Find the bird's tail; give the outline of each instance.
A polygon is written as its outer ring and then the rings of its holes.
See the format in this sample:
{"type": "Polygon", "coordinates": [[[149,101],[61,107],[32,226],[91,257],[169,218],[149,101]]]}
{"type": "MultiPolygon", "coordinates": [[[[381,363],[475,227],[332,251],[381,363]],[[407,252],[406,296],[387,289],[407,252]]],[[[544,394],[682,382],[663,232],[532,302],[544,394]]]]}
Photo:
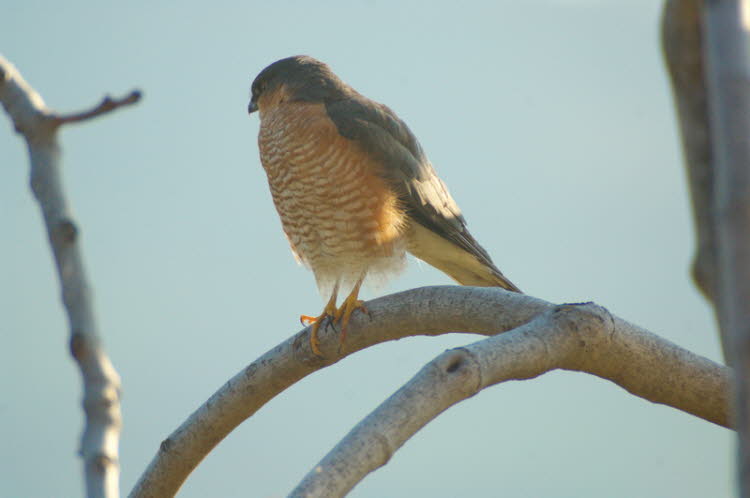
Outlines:
{"type": "Polygon", "coordinates": [[[522,293],[520,289],[507,278],[502,273],[491,261],[484,250],[475,241],[471,239],[478,249],[470,251],[453,243],[418,224],[414,224],[409,239],[409,250],[413,255],[447,274],[461,285],[488,287],[500,287],[510,291],[522,293]]]}
{"type": "Polygon", "coordinates": [[[506,277],[493,264],[479,261],[474,262],[461,266],[453,264],[445,265],[442,267],[428,261],[432,265],[443,271],[460,284],[468,286],[493,287],[500,287],[507,290],[515,292],[522,293],[522,291],[506,277]]]}
{"type": "MultiPolygon", "coordinates": [[[[489,277],[482,280],[487,283],[484,286],[497,286],[513,292],[522,293],[520,289],[506,277],[502,273],[502,272],[493,265],[489,269],[489,277]]],[[[482,286],[481,284],[467,284],[459,281],[463,285],[475,285],[482,286]]]]}

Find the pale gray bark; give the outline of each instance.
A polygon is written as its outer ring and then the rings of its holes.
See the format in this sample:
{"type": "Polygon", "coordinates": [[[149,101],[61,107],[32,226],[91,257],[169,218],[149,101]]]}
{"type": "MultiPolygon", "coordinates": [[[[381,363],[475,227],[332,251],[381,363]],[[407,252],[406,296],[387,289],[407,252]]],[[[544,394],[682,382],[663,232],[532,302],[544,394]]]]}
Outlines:
{"type": "Polygon", "coordinates": [[[15,129],[27,141],[31,168],[31,187],[41,209],[55,261],[61,286],[63,304],[69,320],[71,353],[78,365],[83,379],[83,403],[86,419],[80,450],[84,463],[87,497],[119,497],[119,476],[118,447],[121,422],[120,405],[120,379],[102,347],[94,314],[91,289],[87,279],[79,247],[78,230],[62,187],[60,149],[57,139],[57,131],[61,124],[85,120],[138,100],[138,94],[134,93],[122,101],[107,99],[91,111],[67,116],[58,114],[47,108],[42,98],[22,77],[15,67],[0,55],[0,101],[14,124],[15,129]]]}
{"type": "MultiPolygon", "coordinates": [[[[562,327],[574,307],[559,307],[533,297],[491,288],[453,287],[426,287],[384,297],[366,303],[372,317],[359,313],[352,318],[345,352],[338,354],[338,333],[330,327],[320,332],[322,359],[310,352],[307,328],[271,350],[233,377],[166,439],[131,493],[130,497],[157,497],[174,496],[190,473],[217,443],[276,395],[310,373],[335,363],[347,355],[375,344],[414,335],[436,335],[451,332],[466,332],[493,336],[486,348],[481,342],[453,352],[425,370],[452,382],[437,394],[432,405],[414,407],[409,416],[422,423],[410,424],[395,423],[393,429],[399,436],[375,436],[376,445],[359,448],[371,458],[356,474],[341,481],[335,476],[337,489],[349,489],[368,472],[380,465],[416,430],[447,407],[489,385],[503,380],[503,375],[529,377],[557,368],[585,371],[614,381],[635,395],[680,409],[720,425],[728,426],[728,395],[730,374],[727,368],[688,352],[669,342],[603,312],[595,315],[598,320],[588,320],[586,328],[576,332],[569,326],[562,327]],[[474,349],[486,351],[482,356],[474,356],[474,349]],[[379,446],[388,439],[387,452],[379,446]],[[420,411],[430,416],[420,420],[420,411]],[[484,381],[476,382],[479,371],[484,381]],[[453,379],[466,383],[458,387],[453,379]]],[[[391,434],[382,429],[375,434],[391,434]]],[[[381,421],[379,427],[389,423],[381,421]]]]}
{"type": "Polygon", "coordinates": [[[704,3],[705,12],[703,25],[705,36],[704,54],[706,59],[711,137],[714,147],[714,171],[715,179],[714,218],[718,243],[717,248],[718,278],[716,307],[724,340],[728,341],[729,363],[735,370],[737,379],[735,395],[736,423],[739,435],[738,460],[739,480],[741,496],[750,496],[750,364],[750,52],[750,0],[711,0],[704,3]]]}
{"type": "Polygon", "coordinates": [[[654,402],[669,405],[724,426],[728,424],[728,397],[730,392],[728,370],[611,315],[603,308],[590,304],[554,307],[514,330],[445,352],[428,364],[411,380],[362,421],[317,465],[307,475],[290,496],[297,497],[342,497],[369,473],[386,464],[394,452],[420,429],[449,407],[476,394],[484,388],[506,381],[530,379],[555,369],[574,370],[593,374],[612,381],[634,394],[654,402]]]}

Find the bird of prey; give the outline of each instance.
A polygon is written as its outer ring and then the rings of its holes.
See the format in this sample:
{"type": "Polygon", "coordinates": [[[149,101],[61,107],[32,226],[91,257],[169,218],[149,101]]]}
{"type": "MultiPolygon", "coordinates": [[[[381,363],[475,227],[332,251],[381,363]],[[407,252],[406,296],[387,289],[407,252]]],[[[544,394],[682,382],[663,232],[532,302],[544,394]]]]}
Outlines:
{"type": "Polygon", "coordinates": [[[362,95],[344,82],[325,64],[309,56],[293,56],[273,63],[261,71],[252,83],[248,113],[260,112],[260,129],[258,139],[261,160],[282,225],[295,257],[313,271],[321,293],[330,299],[318,317],[302,316],[302,320],[312,324],[310,346],[315,355],[321,355],[317,332],[326,319],[341,325],[340,346],[344,344],[347,325],[353,310],[366,309],[357,296],[365,277],[388,277],[403,267],[406,251],[445,273],[462,285],[499,287],[516,292],[521,292],[493,263],[489,255],[468,231],[464,217],[409,128],[391,109],[362,95]],[[349,292],[339,308],[336,303],[339,292],[349,292]]]}

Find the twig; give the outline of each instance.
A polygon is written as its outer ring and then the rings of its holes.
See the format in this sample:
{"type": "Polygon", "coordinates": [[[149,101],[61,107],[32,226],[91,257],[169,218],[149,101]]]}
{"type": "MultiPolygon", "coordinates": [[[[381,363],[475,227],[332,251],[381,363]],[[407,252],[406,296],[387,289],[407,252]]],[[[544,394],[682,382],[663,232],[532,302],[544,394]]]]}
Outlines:
{"type": "Polygon", "coordinates": [[[31,187],[41,209],[55,261],[62,291],[62,300],[69,319],[70,333],[70,350],[82,373],[84,397],[83,403],[86,419],[80,450],[84,463],[87,497],[119,497],[119,474],[118,447],[121,423],[120,402],[120,379],[102,347],[94,314],[91,289],[87,279],[79,247],[78,228],[73,218],[62,186],[60,152],[56,133],[60,124],[87,119],[138,100],[137,92],[122,100],[105,102],[92,111],[61,117],[48,109],[39,95],[22,77],[15,67],[0,55],[0,101],[13,122],[15,128],[27,141],[31,166],[31,187]]]}
{"type": "Polygon", "coordinates": [[[113,98],[109,96],[105,96],[104,98],[97,106],[90,110],[67,115],[59,115],[54,118],[57,125],[80,122],[108,113],[121,107],[137,103],[141,98],[141,91],[135,90],[126,96],[119,99],[113,98]]]}

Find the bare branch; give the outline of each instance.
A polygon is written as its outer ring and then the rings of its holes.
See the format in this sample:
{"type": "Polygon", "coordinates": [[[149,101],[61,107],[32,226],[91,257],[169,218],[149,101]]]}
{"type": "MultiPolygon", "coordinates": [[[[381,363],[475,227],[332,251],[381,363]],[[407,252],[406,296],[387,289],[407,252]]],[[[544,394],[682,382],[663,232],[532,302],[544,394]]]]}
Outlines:
{"type": "Polygon", "coordinates": [[[72,114],[55,116],[55,120],[58,125],[63,124],[79,122],[91,119],[98,116],[111,112],[121,107],[137,103],[141,98],[141,92],[138,90],[133,90],[130,94],[119,99],[114,99],[107,95],[97,106],[90,110],[72,114]]]}
{"type": "MultiPolygon", "coordinates": [[[[528,296],[491,288],[451,287],[426,287],[384,297],[366,303],[372,317],[357,315],[351,320],[346,351],[341,355],[337,355],[338,333],[330,327],[320,332],[320,337],[324,358],[317,358],[310,350],[305,329],[259,358],[232,378],[162,443],[159,451],[131,493],[130,497],[157,497],[174,496],[189,474],[217,443],[276,395],[310,373],[335,363],[347,355],[375,344],[414,335],[434,335],[462,331],[492,336],[514,329],[528,322],[541,313],[555,309],[553,304],[528,296]]],[[[618,370],[610,374],[619,383],[635,394],[682,409],[726,426],[726,385],[729,375],[727,369],[683,350],[643,330],[640,340],[649,346],[632,350],[634,342],[619,345],[619,354],[634,364],[633,368],[618,370]],[[669,393],[644,377],[659,367],[661,360],[672,369],[672,381],[682,383],[676,393],[669,393]],[[700,388],[706,381],[703,370],[712,371],[718,388],[707,396],[700,388]],[[638,370],[648,361],[651,370],[638,370]]],[[[576,344],[588,354],[599,355],[601,346],[586,339],[586,347],[576,344]]],[[[517,330],[499,337],[524,335],[517,330]]],[[[528,347],[534,344],[534,339],[525,339],[528,347]]],[[[604,323],[603,327],[611,333],[612,326],[604,323]]],[[[616,330],[628,328],[623,321],[616,330]]],[[[587,370],[585,364],[578,369],[587,370]]]]}
{"type": "MultiPolygon", "coordinates": [[[[87,497],[119,497],[119,473],[118,448],[121,423],[120,402],[120,379],[102,347],[94,314],[91,291],[86,275],[79,247],[78,230],[62,188],[60,152],[56,131],[67,118],[61,118],[47,108],[42,99],[24,79],[13,65],[0,55],[0,100],[18,132],[23,135],[28,145],[31,167],[31,186],[42,212],[60,280],[63,303],[68,316],[70,329],[70,350],[79,367],[83,380],[84,394],[83,405],[86,416],[86,422],[81,442],[80,451],[84,461],[87,497]]],[[[90,117],[107,111],[103,111],[89,111],[90,117]]]]}
{"type": "Polygon", "coordinates": [[[691,195],[693,214],[697,237],[697,248],[692,267],[692,275],[700,291],[715,304],[716,294],[716,234],[713,216],[714,178],[711,137],[709,128],[708,101],[704,69],[705,65],[703,53],[703,35],[701,27],[702,2],[698,0],[667,0],[665,4],[662,20],[662,45],[666,64],[671,78],[675,104],[678,114],[683,148],[691,195]]]}
{"type": "Polygon", "coordinates": [[[309,472],[290,497],[343,497],[369,473],[386,464],[394,452],[419,430],[449,407],[476,394],[486,387],[510,380],[529,379],[558,368],[588,372],[613,381],[634,394],[658,403],[667,404],[724,426],[728,426],[729,369],[684,350],[639,328],[613,317],[603,308],[588,304],[555,307],[515,330],[482,340],[468,346],[447,351],[425,366],[419,373],[363,420],[317,465],[309,472]]]}
{"type": "Polygon", "coordinates": [[[748,326],[750,318],[750,211],[750,84],[750,0],[723,0],[705,2],[704,26],[706,37],[705,51],[709,96],[712,140],[715,147],[715,189],[714,212],[718,242],[718,298],[716,308],[724,339],[728,341],[729,363],[736,371],[736,418],[739,435],[738,470],[741,497],[750,497],[750,333],[748,326]]]}

